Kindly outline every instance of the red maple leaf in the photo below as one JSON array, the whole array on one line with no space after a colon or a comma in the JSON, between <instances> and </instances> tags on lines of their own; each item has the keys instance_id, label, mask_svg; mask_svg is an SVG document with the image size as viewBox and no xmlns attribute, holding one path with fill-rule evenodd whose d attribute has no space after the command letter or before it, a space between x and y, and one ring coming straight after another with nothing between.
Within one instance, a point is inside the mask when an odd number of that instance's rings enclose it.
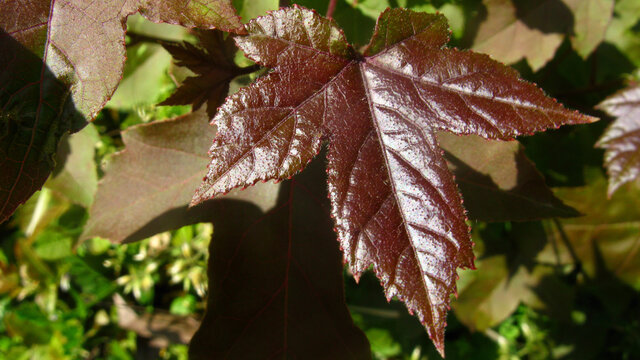
<instances>
[{"instance_id":1,"label":"red maple leaf","mask_svg":"<svg viewBox=\"0 0 640 360\"><path fill-rule=\"evenodd\" d=\"M287 179L299 171L319 152L324 140L328 141L328 180L332 211L344 256L356 278L371 265L382 282L388 298L396 297L405 302L410 312L416 313L440 352L444 354L444 331L451 294L456 292L457 269L472 267L474 258L465 213L459 193L436 140L436 132L444 130L457 134L476 134L490 139L511 140L516 136L568 124L591 122L595 119L564 108L535 86L520 79L515 71L481 54L443 47L448 40L447 22L443 16L398 9L387 10L379 17L373 37L362 55L356 52L333 21L300 7L277 10L246 25L248 35L235 40L249 58L274 70L226 100L212 122L218 126L218 134L210 151L212 159L207 176L192 200L194 204L239 187L249 186L260 180Z\"/></svg>"}]
</instances>

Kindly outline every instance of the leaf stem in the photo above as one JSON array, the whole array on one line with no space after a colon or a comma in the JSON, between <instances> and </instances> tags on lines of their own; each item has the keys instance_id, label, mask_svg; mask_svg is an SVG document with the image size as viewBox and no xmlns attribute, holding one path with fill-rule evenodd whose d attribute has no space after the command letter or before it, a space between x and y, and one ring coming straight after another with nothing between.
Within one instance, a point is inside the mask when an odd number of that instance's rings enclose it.
<instances>
[{"instance_id":1,"label":"leaf stem","mask_svg":"<svg viewBox=\"0 0 640 360\"><path fill-rule=\"evenodd\" d=\"M583 271L582 262L575 251L568 238L561 223L557 218L553 218L553 221L557 229L560 236L559 236L565 246L569 252L570 256L574 263L574 268L573 273L577 274L582 273L585 277L589 277Z\"/></svg>"},{"instance_id":2,"label":"leaf stem","mask_svg":"<svg viewBox=\"0 0 640 360\"><path fill-rule=\"evenodd\" d=\"M261 65L255 64L250 66L239 68L237 68L234 73L237 76L242 75L246 75L257 71L261 69L263 67L259 66Z\"/></svg>"},{"instance_id":3,"label":"leaf stem","mask_svg":"<svg viewBox=\"0 0 640 360\"><path fill-rule=\"evenodd\" d=\"M337 2L336 0L330 0L329 3L328 8L326 13L326 17L331 19L335 10L335 9Z\"/></svg>"},{"instance_id":4,"label":"leaf stem","mask_svg":"<svg viewBox=\"0 0 640 360\"><path fill-rule=\"evenodd\" d=\"M180 46L182 42L167 40L151 36L137 33L129 30L126 34L130 40L126 45L126 46L130 47L138 44L143 42L159 44L160 45L166 44L170 44Z\"/></svg>"}]
</instances>

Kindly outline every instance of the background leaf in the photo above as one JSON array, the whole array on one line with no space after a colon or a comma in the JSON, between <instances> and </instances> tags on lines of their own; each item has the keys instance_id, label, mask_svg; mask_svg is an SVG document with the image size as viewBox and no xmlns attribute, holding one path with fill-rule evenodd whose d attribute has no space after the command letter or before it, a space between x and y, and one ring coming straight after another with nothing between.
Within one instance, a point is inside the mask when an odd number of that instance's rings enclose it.
<instances>
[{"instance_id":1,"label":"background leaf","mask_svg":"<svg viewBox=\"0 0 640 360\"><path fill-rule=\"evenodd\" d=\"M60 158L52 175L45 184L46 187L65 196L71 202L88 208L92 204L98 184L97 172L95 158L95 147L99 140L99 135L95 127L91 123L81 131L69 136L63 136L59 145L57 155Z\"/></svg>"},{"instance_id":2,"label":"background leaf","mask_svg":"<svg viewBox=\"0 0 640 360\"><path fill-rule=\"evenodd\" d=\"M545 184L544 179L525 155L521 145L516 142L502 142L487 140L477 136L458 136L444 132L438 134L438 142L445 152L445 157L464 199L464 205L472 219L483 221L524 221L555 217L564 217L579 216L578 212L562 203Z\"/></svg>"},{"instance_id":3,"label":"background leaf","mask_svg":"<svg viewBox=\"0 0 640 360\"><path fill-rule=\"evenodd\" d=\"M54 165L53 158L59 139L64 133L78 131L94 118L112 94L121 78L124 59L124 29L122 25L125 18L138 10L150 20L190 26L215 27L242 33L244 30L229 0L207 0L203 2L166 1L162 0L121 2L115 1L85 3L78 0L52 2L40 0L25 6L20 2L3 2L0 6L0 44L4 51L0 58L1 78L0 111L0 165L4 170L0 179L0 222L5 220L16 208L42 186Z\"/></svg>"},{"instance_id":4,"label":"background leaf","mask_svg":"<svg viewBox=\"0 0 640 360\"><path fill-rule=\"evenodd\" d=\"M84 229L83 238L97 236L109 239L115 242L131 242L164 231L207 220L211 214L206 204L198 208L187 209L187 205L206 171L205 167L208 161L206 150L216 129L208 124L206 114L201 111L169 120L131 127L123 133L123 139L126 146L125 150L113 156L105 175L99 185L95 201L90 211L89 220ZM271 185L274 193L256 193L253 189L238 193L232 197L254 202L263 208L268 208L275 200L276 185ZM162 215L162 219L155 219Z\"/></svg>"},{"instance_id":5,"label":"background leaf","mask_svg":"<svg viewBox=\"0 0 640 360\"><path fill-rule=\"evenodd\" d=\"M371 357L369 345L364 335L353 323L344 302L341 258L327 212L328 208L323 168L317 160L306 172L281 187L276 206L266 214L253 205L217 199L220 210L213 217L215 232L210 249L209 277L211 293L208 299L207 312L200 328L191 342L190 353L192 359L229 358L260 358L268 356L286 359L312 357L332 359L366 359Z\"/></svg>"},{"instance_id":6,"label":"background leaf","mask_svg":"<svg viewBox=\"0 0 640 360\"><path fill-rule=\"evenodd\" d=\"M583 58L587 58L603 40L607 29L613 16L614 0L589 0L575 1L568 2L572 9L574 16L574 34L571 39L573 45L576 50Z\"/></svg>"}]
</instances>

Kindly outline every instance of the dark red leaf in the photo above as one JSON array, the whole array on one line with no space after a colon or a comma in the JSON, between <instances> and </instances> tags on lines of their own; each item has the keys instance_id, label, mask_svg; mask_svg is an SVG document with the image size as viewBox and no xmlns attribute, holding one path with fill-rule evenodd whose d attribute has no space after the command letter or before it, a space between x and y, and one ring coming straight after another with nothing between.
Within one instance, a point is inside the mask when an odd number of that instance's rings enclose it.
<instances>
[{"instance_id":1,"label":"dark red leaf","mask_svg":"<svg viewBox=\"0 0 640 360\"><path fill-rule=\"evenodd\" d=\"M249 186L260 180L286 179L299 171L319 152L323 139L329 139L328 166L329 194L341 246L356 278L371 265L383 284L388 298L399 297L425 326L439 351L443 354L445 321L451 294L455 293L456 269L473 266L473 253L464 211L458 191L437 143L435 133L442 130L460 134L477 134L490 139L511 140L516 136L572 123L591 122L595 119L565 109L535 86L520 79L515 71L483 55L443 47L449 38L444 17L398 9L384 11L380 18L374 35L364 55L357 54L348 44L335 23L303 8L295 7L272 12L247 24L248 36L238 38L237 43L249 58L264 66L275 67L272 72L228 99L214 119L219 131L211 150L212 161L207 177L193 199L194 204L237 187Z\"/></svg>"},{"instance_id":2,"label":"dark red leaf","mask_svg":"<svg viewBox=\"0 0 640 360\"><path fill-rule=\"evenodd\" d=\"M236 47L231 37L225 38L223 32L216 30L196 30L195 33L199 41L198 47L186 42L181 45L167 43L163 45L175 59L177 65L187 67L198 76L187 78L170 97L163 101L160 105L184 105L193 104L193 109L198 110L203 104L207 103L207 112L210 118L214 116L217 109L224 101L228 94L230 81L244 70L235 65L234 58Z\"/></svg>"},{"instance_id":3,"label":"dark red leaf","mask_svg":"<svg viewBox=\"0 0 640 360\"><path fill-rule=\"evenodd\" d=\"M209 276L210 292L206 314L198 331L191 342L190 359L259 359L266 358L289 359L371 359L370 348L365 336L353 323L344 302L343 267L328 213L325 179L322 164L316 161L303 175L282 185L277 206L266 214L248 203L217 201L220 208L213 220L215 231L210 247Z\"/></svg>"},{"instance_id":4,"label":"dark red leaf","mask_svg":"<svg viewBox=\"0 0 640 360\"><path fill-rule=\"evenodd\" d=\"M16 208L42 186L54 166L53 156L60 138L64 133L77 131L94 118L110 97L121 78L124 60L124 23L127 16L139 11L151 20L193 27L211 28L215 27L244 34L244 28L229 0L209 0L194 2L174 0L97 1L91 2L72 0L52 1L36 0L32 1L4 1L0 3L0 110L1 127L0 131L0 222L4 221Z\"/></svg>"},{"instance_id":5,"label":"dark red leaf","mask_svg":"<svg viewBox=\"0 0 640 360\"><path fill-rule=\"evenodd\" d=\"M640 84L632 84L632 85L603 101L598 107L617 119L606 131L598 141L597 146L606 149L605 156L605 164L609 178L608 193L610 197L623 184L637 179L640 175Z\"/></svg>"}]
</instances>

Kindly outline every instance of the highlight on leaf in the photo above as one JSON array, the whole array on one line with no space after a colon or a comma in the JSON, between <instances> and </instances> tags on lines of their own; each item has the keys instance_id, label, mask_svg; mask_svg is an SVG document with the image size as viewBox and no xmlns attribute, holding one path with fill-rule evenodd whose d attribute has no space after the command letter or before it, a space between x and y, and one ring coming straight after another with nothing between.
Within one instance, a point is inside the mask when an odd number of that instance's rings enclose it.
<instances>
[{"instance_id":1,"label":"highlight on leaf","mask_svg":"<svg viewBox=\"0 0 640 360\"><path fill-rule=\"evenodd\" d=\"M344 257L356 279L371 266L383 284L388 299L397 297L420 319L440 353L444 355L444 332L451 295L456 293L457 268L473 268L474 256L462 200L438 143L435 133L445 131L460 135L476 134L488 139L507 140L567 124L589 123L597 119L568 110L533 85L520 79L515 71L481 54L447 48L448 30L444 16L392 8L380 14L373 37L362 55L348 44L343 33L334 22L302 7L279 9L246 24L248 35L236 38L236 42L249 59L274 70L225 100L212 122L219 130L210 151L211 158L208 174L191 202L195 204L239 187L247 187L259 181L287 179L303 169L318 153L324 141L329 143L327 172L332 215Z\"/></svg>"},{"instance_id":2,"label":"highlight on leaf","mask_svg":"<svg viewBox=\"0 0 640 360\"><path fill-rule=\"evenodd\" d=\"M599 140L596 146L605 149L605 164L609 178L608 193L609 197L624 184L636 180L640 175L640 84L635 83L604 100L598 107L616 118Z\"/></svg>"}]
</instances>

